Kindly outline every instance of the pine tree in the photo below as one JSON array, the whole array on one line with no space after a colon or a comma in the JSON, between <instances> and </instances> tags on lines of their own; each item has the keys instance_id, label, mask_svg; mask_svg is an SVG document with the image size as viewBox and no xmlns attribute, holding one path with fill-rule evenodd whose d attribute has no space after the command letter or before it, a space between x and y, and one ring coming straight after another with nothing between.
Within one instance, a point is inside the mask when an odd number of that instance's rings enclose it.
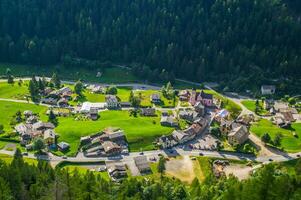
<instances>
[{"instance_id":1,"label":"pine tree","mask_svg":"<svg viewBox=\"0 0 301 200\"><path fill-rule=\"evenodd\" d=\"M61 82L57 74L55 73L53 73L51 80L51 82L54 86L55 88L59 89L61 86Z\"/></svg>"}]
</instances>

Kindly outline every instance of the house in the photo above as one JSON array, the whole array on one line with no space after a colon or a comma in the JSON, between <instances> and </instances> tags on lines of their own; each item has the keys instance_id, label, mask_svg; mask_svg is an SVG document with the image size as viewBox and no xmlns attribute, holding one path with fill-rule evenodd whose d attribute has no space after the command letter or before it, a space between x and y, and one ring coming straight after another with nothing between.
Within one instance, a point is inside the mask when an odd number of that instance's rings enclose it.
<instances>
[{"instance_id":1,"label":"house","mask_svg":"<svg viewBox=\"0 0 301 200\"><path fill-rule=\"evenodd\" d=\"M161 116L160 124L163 126L176 127L180 126L179 125L178 121L177 120L174 116Z\"/></svg>"},{"instance_id":2,"label":"house","mask_svg":"<svg viewBox=\"0 0 301 200\"><path fill-rule=\"evenodd\" d=\"M232 130L228 135L228 142L232 145L238 145L243 144L247 139L248 141L249 132L246 126L242 125Z\"/></svg>"},{"instance_id":3,"label":"house","mask_svg":"<svg viewBox=\"0 0 301 200\"><path fill-rule=\"evenodd\" d=\"M277 88L273 85L262 85L261 88L261 94L264 95L273 95L275 93L276 89Z\"/></svg>"},{"instance_id":4,"label":"house","mask_svg":"<svg viewBox=\"0 0 301 200\"><path fill-rule=\"evenodd\" d=\"M278 126L282 128L290 126L295 120L295 119L292 113L288 111L284 111L286 112L282 112L275 114L277 115L273 118L273 122Z\"/></svg>"},{"instance_id":5,"label":"house","mask_svg":"<svg viewBox=\"0 0 301 200\"><path fill-rule=\"evenodd\" d=\"M34 115L31 116L26 119L26 123L29 124L33 124L37 122L38 122L38 117Z\"/></svg>"},{"instance_id":6,"label":"house","mask_svg":"<svg viewBox=\"0 0 301 200\"><path fill-rule=\"evenodd\" d=\"M224 135L227 135L232 129L231 124L232 126L232 121L227 120L223 119L222 119L220 123L220 128L219 128L221 133Z\"/></svg>"},{"instance_id":7,"label":"house","mask_svg":"<svg viewBox=\"0 0 301 200\"><path fill-rule=\"evenodd\" d=\"M279 101L276 101L274 105L275 111L278 112L284 112L288 110L289 110L289 106L288 103L283 102Z\"/></svg>"},{"instance_id":8,"label":"house","mask_svg":"<svg viewBox=\"0 0 301 200\"><path fill-rule=\"evenodd\" d=\"M110 109L115 109L119 107L119 103L117 97L114 95L106 95L105 99L106 98L107 107Z\"/></svg>"},{"instance_id":9,"label":"house","mask_svg":"<svg viewBox=\"0 0 301 200\"><path fill-rule=\"evenodd\" d=\"M182 101L188 101L190 97L190 92L187 90L181 90L178 95L181 102Z\"/></svg>"},{"instance_id":10,"label":"house","mask_svg":"<svg viewBox=\"0 0 301 200\"><path fill-rule=\"evenodd\" d=\"M215 116L215 120L218 122L220 122L224 119L228 119L230 115L229 111L225 110L227 109L223 109L219 111L218 111Z\"/></svg>"},{"instance_id":11,"label":"house","mask_svg":"<svg viewBox=\"0 0 301 200\"><path fill-rule=\"evenodd\" d=\"M208 120L205 118L201 117L199 118L193 122L200 125L201 125L202 129L203 128L207 127L208 123Z\"/></svg>"},{"instance_id":12,"label":"house","mask_svg":"<svg viewBox=\"0 0 301 200\"><path fill-rule=\"evenodd\" d=\"M73 94L73 90L72 92L71 88L67 87L62 87L64 88L60 88L60 89L56 91L59 96L64 94L67 95L71 96Z\"/></svg>"},{"instance_id":13,"label":"house","mask_svg":"<svg viewBox=\"0 0 301 200\"><path fill-rule=\"evenodd\" d=\"M213 104L213 95L211 94L206 93L202 90L200 94L199 95L198 99L200 99L200 100L204 106L211 107Z\"/></svg>"},{"instance_id":14,"label":"house","mask_svg":"<svg viewBox=\"0 0 301 200\"><path fill-rule=\"evenodd\" d=\"M49 129L44 132L44 136L43 139L44 137L44 142L49 145L54 144L55 142L56 137L56 133L53 131L55 130Z\"/></svg>"},{"instance_id":15,"label":"house","mask_svg":"<svg viewBox=\"0 0 301 200\"><path fill-rule=\"evenodd\" d=\"M121 102L119 103L122 108L128 108L132 106L132 103L130 102Z\"/></svg>"},{"instance_id":16,"label":"house","mask_svg":"<svg viewBox=\"0 0 301 200\"><path fill-rule=\"evenodd\" d=\"M196 123L194 124L193 124L188 128L184 130L184 133L193 137L192 139L197 135L202 133L204 129L205 128L200 125L201 124Z\"/></svg>"},{"instance_id":17,"label":"house","mask_svg":"<svg viewBox=\"0 0 301 200\"><path fill-rule=\"evenodd\" d=\"M255 118L256 117L252 114L247 114L245 115L239 116L236 120L236 122L247 126L250 126L251 122L253 122Z\"/></svg>"},{"instance_id":18,"label":"house","mask_svg":"<svg viewBox=\"0 0 301 200\"><path fill-rule=\"evenodd\" d=\"M89 114L90 119L95 120L97 120L99 116L98 114L98 110L95 108L91 108Z\"/></svg>"},{"instance_id":19,"label":"house","mask_svg":"<svg viewBox=\"0 0 301 200\"><path fill-rule=\"evenodd\" d=\"M179 113L179 118L192 122L196 120L199 116L200 115L196 112L191 110L180 110Z\"/></svg>"},{"instance_id":20,"label":"house","mask_svg":"<svg viewBox=\"0 0 301 200\"><path fill-rule=\"evenodd\" d=\"M31 117L33 114L33 112L29 110L27 110L23 112L23 114L25 117L26 118Z\"/></svg>"},{"instance_id":21,"label":"house","mask_svg":"<svg viewBox=\"0 0 301 200\"><path fill-rule=\"evenodd\" d=\"M105 87L98 85L93 85L87 89L90 89L92 93L101 94L105 94L106 90L106 87Z\"/></svg>"},{"instance_id":22,"label":"house","mask_svg":"<svg viewBox=\"0 0 301 200\"><path fill-rule=\"evenodd\" d=\"M192 90L189 102L190 102L190 104L194 106L195 105L199 102L201 102L204 106L211 107L213 104L213 95L211 94L206 93L202 90L199 94L199 92L196 92L196 90Z\"/></svg>"},{"instance_id":23,"label":"house","mask_svg":"<svg viewBox=\"0 0 301 200\"><path fill-rule=\"evenodd\" d=\"M65 151L69 149L70 147L71 146L67 143L65 142L61 142L57 144L58 147L60 151Z\"/></svg>"},{"instance_id":24,"label":"house","mask_svg":"<svg viewBox=\"0 0 301 200\"><path fill-rule=\"evenodd\" d=\"M201 116L204 116L205 114L205 109L204 105L200 102L197 102L194 107L195 111Z\"/></svg>"},{"instance_id":25,"label":"house","mask_svg":"<svg viewBox=\"0 0 301 200\"><path fill-rule=\"evenodd\" d=\"M107 167L108 174L109 174L113 181L120 181L122 179L127 177L127 175L126 168L124 164L112 164L112 165Z\"/></svg>"},{"instance_id":26,"label":"house","mask_svg":"<svg viewBox=\"0 0 301 200\"><path fill-rule=\"evenodd\" d=\"M69 105L68 100L66 98L62 98L57 101L57 105L60 107L68 107Z\"/></svg>"},{"instance_id":27,"label":"house","mask_svg":"<svg viewBox=\"0 0 301 200\"><path fill-rule=\"evenodd\" d=\"M292 112L286 111L287 112L282 112L280 113L283 117L286 123L289 124L290 124L296 120L294 118Z\"/></svg>"},{"instance_id":28,"label":"house","mask_svg":"<svg viewBox=\"0 0 301 200\"><path fill-rule=\"evenodd\" d=\"M113 155L120 154L122 149L121 148L119 145L111 141L104 141L102 144L102 146L106 155L110 156Z\"/></svg>"},{"instance_id":29,"label":"house","mask_svg":"<svg viewBox=\"0 0 301 200\"><path fill-rule=\"evenodd\" d=\"M36 131L44 131L48 129L54 129L55 127L52 123L48 122L44 122L38 121L40 122L37 122L32 125L32 129Z\"/></svg>"},{"instance_id":30,"label":"house","mask_svg":"<svg viewBox=\"0 0 301 200\"><path fill-rule=\"evenodd\" d=\"M274 108L274 105L275 103L273 99L265 99L263 105L264 109L267 110L271 110L269 109Z\"/></svg>"},{"instance_id":31,"label":"house","mask_svg":"<svg viewBox=\"0 0 301 200\"><path fill-rule=\"evenodd\" d=\"M20 124L16 126L15 127L15 131L20 135L21 139L21 144L23 145L27 144L31 141L33 133L32 132L32 125L30 124L22 124L24 123Z\"/></svg>"},{"instance_id":32,"label":"house","mask_svg":"<svg viewBox=\"0 0 301 200\"><path fill-rule=\"evenodd\" d=\"M107 130L103 132L105 133L99 137L100 141L102 142L106 141L110 141L120 144L124 144L126 140L123 130L120 130L114 131Z\"/></svg>"},{"instance_id":33,"label":"house","mask_svg":"<svg viewBox=\"0 0 301 200\"><path fill-rule=\"evenodd\" d=\"M98 103L84 102L81 107L80 112L81 113L89 113L91 110L92 109L102 110L106 108L107 107L107 103Z\"/></svg>"},{"instance_id":34,"label":"house","mask_svg":"<svg viewBox=\"0 0 301 200\"><path fill-rule=\"evenodd\" d=\"M135 164L140 172L141 173L147 173L151 172L151 169L148 161L146 156L145 155L143 156L134 157L134 160Z\"/></svg>"},{"instance_id":35,"label":"house","mask_svg":"<svg viewBox=\"0 0 301 200\"><path fill-rule=\"evenodd\" d=\"M180 130L175 130L172 132L172 136L177 143L181 144L186 142L194 138L194 136L193 135L189 135Z\"/></svg>"},{"instance_id":36,"label":"house","mask_svg":"<svg viewBox=\"0 0 301 200\"><path fill-rule=\"evenodd\" d=\"M170 148L176 145L177 145L177 143L174 139L172 135L167 135L169 136L162 136L158 139L158 143L156 143L160 146L165 149L166 148Z\"/></svg>"},{"instance_id":37,"label":"house","mask_svg":"<svg viewBox=\"0 0 301 200\"><path fill-rule=\"evenodd\" d=\"M140 111L140 115L145 116L156 116L156 112L155 108L141 108Z\"/></svg>"},{"instance_id":38,"label":"house","mask_svg":"<svg viewBox=\"0 0 301 200\"><path fill-rule=\"evenodd\" d=\"M150 100L151 102L156 104L161 102L161 99L160 94L154 93L156 94L152 94L150 97Z\"/></svg>"},{"instance_id":39,"label":"house","mask_svg":"<svg viewBox=\"0 0 301 200\"><path fill-rule=\"evenodd\" d=\"M41 100L41 104L42 103L53 105L57 105L58 100L56 98L50 97L45 97L47 98L42 98Z\"/></svg>"}]
</instances>

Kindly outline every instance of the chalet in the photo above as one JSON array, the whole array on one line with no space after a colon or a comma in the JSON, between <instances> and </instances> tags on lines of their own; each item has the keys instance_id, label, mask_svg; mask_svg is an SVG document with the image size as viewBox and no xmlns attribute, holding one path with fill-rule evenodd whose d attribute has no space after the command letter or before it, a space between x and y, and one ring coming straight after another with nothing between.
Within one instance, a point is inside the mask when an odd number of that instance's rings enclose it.
<instances>
[{"instance_id":1,"label":"chalet","mask_svg":"<svg viewBox=\"0 0 301 200\"><path fill-rule=\"evenodd\" d=\"M188 101L190 97L190 92L187 90L181 90L178 95L181 102L182 101Z\"/></svg>"},{"instance_id":2,"label":"chalet","mask_svg":"<svg viewBox=\"0 0 301 200\"><path fill-rule=\"evenodd\" d=\"M151 169L148 161L146 156L145 155L143 156L134 157L134 160L135 164L140 172L141 173L147 173L151 172Z\"/></svg>"},{"instance_id":3,"label":"chalet","mask_svg":"<svg viewBox=\"0 0 301 200\"><path fill-rule=\"evenodd\" d=\"M120 144L124 144L126 140L123 130L119 130L115 131L104 131L104 134L99 137L100 141L102 142L106 141L110 141Z\"/></svg>"},{"instance_id":4,"label":"chalet","mask_svg":"<svg viewBox=\"0 0 301 200\"><path fill-rule=\"evenodd\" d=\"M150 100L151 102L156 104L161 102L161 99L160 94L154 93L156 94L152 94L150 97Z\"/></svg>"},{"instance_id":5,"label":"chalet","mask_svg":"<svg viewBox=\"0 0 301 200\"><path fill-rule=\"evenodd\" d=\"M162 126L177 127L179 126L178 120L173 116L162 116L160 122L160 123Z\"/></svg>"},{"instance_id":6,"label":"chalet","mask_svg":"<svg viewBox=\"0 0 301 200\"><path fill-rule=\"evenodd\" d=\"M208 120L205 118L201 117L199 118L193 122L196 123L200 125L201 125L201 126L204 130L205 126L206 128L208 124Z\"/></svg>"},{"instance_id":7,"label":"chalet","mask_svg":"<svg viewBox=\"0 0 301 200\"><path fill-rule=\"evenodd\" d=\"M26 119L26 123L29 124L33 124L37 122L38 122L38 117L34 115L31 116Z\"/></svg>"},{"instance_id":8,"label":"chalet","mask_svg":"<svg viewBox=\"0 0 301 200\"><path fill-rule=\"evenodd\" d=\"M140 111L140 115L145 116L156 116L156 112L155 108L141 108Z\"/></svg>"},{"instance_id":9,"label":"chalet","mask_svg":"<svg viewBox=\"0 0 301 200\"><path fill-rule=\"evenodd\" d=\"M98 85L91 85L93 86L88 88L90 89L92 93L101 94L105 94L106 90L106 87L105 87Z\"/></svg>"},{"instance_id":10,"label":"chalet","mask_svg":"<svg viewBox=\"0 0 301 200\"><path fill-rule=\"evenodd\" d=\"M54 144L55 142L56 137L56 133L53 131L55 130L49 129L45 131L44 134L44 142L49 145Z\"/></svg>"},{"instance_id":11,"label":"chalet","mask_svg":"<svg viewBox=\"0 0 301 200\"><path fill-rule=\"evenodd\" d=\"M69 149L70 147L71 146L67 143L65 142L61 142L57 144L58 147L60 151L65 151Z\"/></svg>"},{"instance_id":12,"label":"chalet","mask_svg":"<svg viewBox=\"0 0 301 200\"><path fill-rule=\"evenodd\" d=\"M166 148L170 148L176 145L177 145L177 143L173 137L172 135L167 135L169 136L163 136L158 139L158 145L165 149Z\"/></svg>"},{"instance_id":13,"label":"chalet","mask_svg":"<svg viewBox=\"0 0 301 200\"><path fill-rule=\"evenodd\" d=\"M275 93L276 89L277 88L273 85L262 85L261 88L261 94L264 95L273 95Z\"/></svg>"},{"instance_id":14,"label":"chalet","mask_svg":"<svg viewBox=\"0 0 301 200\"><path fill-rule=\"evenodd\" d=\"M194 123L196 124L193 124L188 128L184 130L184 133L188 135L193 137L193 139L196 135L201 134L204 129L205 128L200 125L200 124Z\"/></svg>"},{"instance_id":15,"label":"chalet","mask_svg":"<svg viewBox=\"0 0 301 200\"><path fill-rule=\"evenodd\" d=\"M33 116L33 112L29 110L27 110L23 112L23 115L26 117L24 118L28 118L32 116Z\"/></svg>"},{"instance_id":16,"label":"chalet","mask_svg":"<svg viewBox=\"0 0 301 200\"><path fill-rule=\"evenodd\" d=\"M128 108L132 106L132 103L130 102L121 102L119 103L122 108Z\"/></svg>"},{"instance_id":17,"label":"chalet","mask_svg":"<svg viewBox=\"0 0 301 200\"><path fill-rule=\"evenodd\" d=\"M218 111L215 116L214 118L217 122L221 122L222 120L226 120L228 119L230 115L229 111L228 111L224 109L223 109L219 111Z\"/></svg>"},{"instance_id":18,"label":"chalet","mask_svg":"<svg viewBox=\"0 0 301 200\"><path fill-rule=\"evenodd\" d=\"M36 131L44 131L48 129L54 129L55 127L52 123L48 122L44 122L38 121L40 122L37 122L32 125L32 129Z\"/></svg>"},{"instance_id":19,"label":"chalet","mask_svg":"<svg viewBox=\"0 0 301 200\"><path fill-rule=\"evenodd\" d=\"M110 166L109 165L107 169L108 173L114 182L115 181L120 181L122 179L127 177L127 175L126 166L123 164L114 164Z\"/></svg>"},{"instance_id":20,"label":"chalet","mask_svg":"<svg viewBox=\"0 0 301 200\"><path fill-rule=\"evenodd\" d=\"M119 103L117 97L114 95L106 95L106 99L107 107L110 109L115 109L119 107Z\"/></svg>"},{"instance_id":21,"label":"chalet","mask_svg":"<svg viewBox=\"0 0 301 200\"><path fill-rule=\"evenodd\" d=\"M246 126L242 125L234 129L229 133L228 138L228 142L232 145L238 145L243 144L247 139L248 141L249 132Z\"/></svg>"},{"instance_id":22,"label":"chalet","mask_svg":"<svg viewBox=\"0 0 301 200\"><path fill-rule=\"evenodd\" d=\"M95 120L97 120L99 116L98 111L96 108L91 108L89 114L90 119Z\"/></svg>"},{"instance_id":23,"label":"chalet","mask_svg":"<svg viewBox=\"0 0 301 200\"><path fill-rule=\"evenodd\" d=\"M253 122L255 118L256 117L252 114L247 114L245 115L239 116L236 120L236 122L247 126L250 126L251 122Z\"/></svg>"},{"instance_id":24,"label":"chalet","mask_svg":"<svg viewBox=\"0 0 301 200\"><path fill-rule=\"evenodd\" d=\"M60 89L56 91L59 96L65 94L66 95L70 95L70 97L73 93L74 92L70 89L72 88L66 87L62 87L64 88L60 88Z\"/></svg>"},{"instance_id":25,"label":"chalet","mask_svg":"<svg viewBox=\"0 0 301 200\"><path fill-rule=\"evenodd\" d=\"M68 100L65 98L61 98L61 99L57 101L57 105L60 107L68 107L69 105Z\"/></svg>"},{"instance_id":26,"label":"chalet","mask_svg":"<svg viewBox=\"0 0 301 200\"><path fill-rule=\"evenodd\" d=\"M275 101L272 99L265 99L263 105L265 110L269 110L274 107Z\"/></svg>"},{"instance_id":27,"label":"chalet","mask_svg":"<svg viewBox=\"0 0 301 200\"><path fill-rule=\"evenodd\" d=\"M184 143L194 138L196 136L194 135L189 135L184 132L180 130L174 130L172 133L172 135L176 142L180 144Z\"/></svg>"},{"instance_id":28,"label":"chalet","mask_svg":"<svg viewBox=\"0 0 301 200\"><path fill-rule=\"evenodd\" d=\"M106 141L102 143L102 146L104 150L105 154L110 156L113 155L120 154L122 149L121 148L119 145L113 142L109 141Z\"/></svg>"},{"instance_id":29,"label":"chalet","mask_svg":"<svg viewBox=\"0 0 301 200\"><path fill-rule=\"evenodd\" d=\"M196 112L191 110L182 110L180 111L179 112L179 118L192 122L196 120L199 116L200 115Z\"/></svg>"},{"instance_id":30,"label":"chalet","mask_svg":"<svg viewBox=\"0 0 301 200\"><path fill-rule=\"evenodd\" d=\"M24 145L29 143L32 138L33 133L32 132L32 125L30 124L22 124L24 123L20 124L16 126L15 127L15 131L20 135L21 139L21 144L25 144Z\"/></svg>"},{"instance_id":31,"label":"chalet","mask_svg":"<svg viewBox=\"0 0 301 200\"><path fill-rule=\"evenodd\" d=\"M56 98L50 97L45 97L47 98L42 98L41 100L41 104L42 103L53 105L57 105L58 100Z\"/></svg>"},{"instance_id":32,"label":"chalet","mask_svg":"<svg viewBox=\"0 0 301 200\"><path fill-rule=\"evenodd\" d=\"M201 116L204 116L205 114L205 109L204 105L200 102L197 102L194 107L195 111Z\"/></svg>"},{"instance_id":33,"label":"chalet","mask_svg":"<svg viewBox=\"0 0 301 200\"><path fill-rule=\"evenodd\" d=\"M223 119L222 119L220 123L220 127L219 125L220 129L219 127L221 133L224 135L226 135L232 130L232 126L230 125L232 125L232 121L227 120Z\"/></svg>"}]
</instances>

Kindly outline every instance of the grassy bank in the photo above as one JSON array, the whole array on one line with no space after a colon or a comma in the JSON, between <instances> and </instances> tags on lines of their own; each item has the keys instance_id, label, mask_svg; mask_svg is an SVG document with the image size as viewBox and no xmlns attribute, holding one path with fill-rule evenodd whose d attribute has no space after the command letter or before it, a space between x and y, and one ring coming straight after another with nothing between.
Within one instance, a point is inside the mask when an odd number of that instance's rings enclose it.
<instances>
[{"instance_id":1,"label":"grassy bank","mask_svg":"<svg viewBox=\"0 0 301 200\"><path fill-rule=\"evenodd\" d=\"M271 121L265 119L261 119L259 122L255 123L252 125L250 130L254 133L260 138L263 134L267 133L271 136L272 140L276 137L277 134L281 134L282 136L280 148L282 148L286 151L289 152L297 152L301 151L301 123L296 123L292 124L291 128L287 129L280 128L272 123ZM295 132L297 136L298 137L293 137L293 132Z\"/></svg>"}]
</instances>

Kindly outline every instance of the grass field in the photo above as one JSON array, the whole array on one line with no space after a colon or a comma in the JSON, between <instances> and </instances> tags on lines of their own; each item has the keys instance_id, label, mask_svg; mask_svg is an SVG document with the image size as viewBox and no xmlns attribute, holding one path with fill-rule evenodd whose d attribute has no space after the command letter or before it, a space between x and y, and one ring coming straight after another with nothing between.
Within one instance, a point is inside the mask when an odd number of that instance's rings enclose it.
<instances>
[{"instance_id":1,"label":"grass field","mask_svg":"<svg viewBox=\"0 0 301 200\"><path fill-rule=\"evenodd\" d=\"M137 117L137 118L129 116L128 111L106 111L100 113L100 119L97 121L75 121L72 117L59 119L59 125L56 129L56 131L60 136L58 141L65 141L70 143L71 147L70 152L69 150L68 155L74 155L76 152L80 141L80 137L92 134L103 130L108 127L118 127L124 130L130 147L130 151L139 151L141 147L144 150L149 150L154 148L153 143L156 138L164 134L169 134L174 129L160 126L160 117Z\"/></svg>"},{"instance_id":2,"label":"grass field","mask_svg":"<svg viewBox=\"0 0 301 200\"><path fill-rule=\"evenodd\" d=\"M247 109L253 112L255 112L256 108L256 101L250 100L245 100L241 102ZM262 101L259 101L259 109L257 113L259 115L265 115L269 113L263 108L263 104Z\"/></svg>"},{"instance_id":3,"label":"grass field","mask_svg":"<svg viewBox=\"0 0 301 200\"><path fill-rule=\"evenodd\" d=\"M164 107L174 107L176 106L178 101L178 97L176 98L175 105L173 101L174 100L170 100L166 98L163 96L161 91L155 90L138 90L140 91L135 91L135 95L141 96L141 106L146 107L151 107L152 105L150 98L152 94L160 94L161 99L162 103L157 106Z\"/></svg>"},{"instance_id":4,"label":"grass field","mask_svg":"<svg viewBox=\"0 0 301 200\"><path fill-rule=\"evenodd\" d=\"M283 136L281 142L281 146L279 147L283 147L287 152L297 152L301 151L301 123L293 123L290 129L286 129L280 128L269 121L265 119L263 119L258 122L252 125L250 130L254 133L259 137L266 133L270 133L269 134L273 140L277 134L281 134ZM293 137L293 132L294 132L299 136L297 137Z\"/></svg>"},{"instance_id":5,"label":"grass field","mask_svg":"<svg viewBox=\"0 0 301 200\"><path fill-rule=\"evenodd\" d=\"M12 162L13 158L13 157L8 155L2 154L0 154L0 160L3 160L5 163L10 164ZM39 162L37 160L28 158L23 158L24 161L29 164L35 165Z\"/></svg>"},{"instance_id":6,"label":"grass field","mask_svg":"<svg viewBox=\"0 0 301 200\"><path fill-rule=\"evenodd\" d=\"M12 64L0 63L0 76L5 75L7 67L10 68L12 73L16 77L30 77L33 75L43 76L44 75L50 77L55 72L59 73L59 77L65 80L77 80L81 79L88 82L111 83L121 83L136 82L140 79L134 76L129 70L119 68L115 67L109 67L111 66L106 67L101 77L96 77L97 69L93 70L81 68L82 69L74 68L65 68L62 66L38 66L24 65Z\"/></svg>"},{"instance_id":7,"label":"grass field","mask_svg":"<svg viewBox=\"0 0 301 200\"><path fill-rule=\"evenodd\" d=\"M16 81L14 84L9 84L6 82L0 82L0 98L14 99L25 100L27 99L25 97L29 95L28 88L28 82L24 82L20 87Z\"/></svg>"},{"instance_id":8,"label":"grass field","mask_svg":"<svg viewBox=\"0 0 301 200\"><path fill-rule=\"evenodd\" d=\"M10 125L10 121L15 113L18 111L20 111L22 112L26 110L31 110L35 113L38 113L40 116L42 120L46 120L47 118L45 114L47 110L47 108L46 107L32 104L22 103L9 102L5 101L0 101L0 123L4 125L4 129L6 133L12 131L13 129Z\"/></svg>"}]
</instances>

